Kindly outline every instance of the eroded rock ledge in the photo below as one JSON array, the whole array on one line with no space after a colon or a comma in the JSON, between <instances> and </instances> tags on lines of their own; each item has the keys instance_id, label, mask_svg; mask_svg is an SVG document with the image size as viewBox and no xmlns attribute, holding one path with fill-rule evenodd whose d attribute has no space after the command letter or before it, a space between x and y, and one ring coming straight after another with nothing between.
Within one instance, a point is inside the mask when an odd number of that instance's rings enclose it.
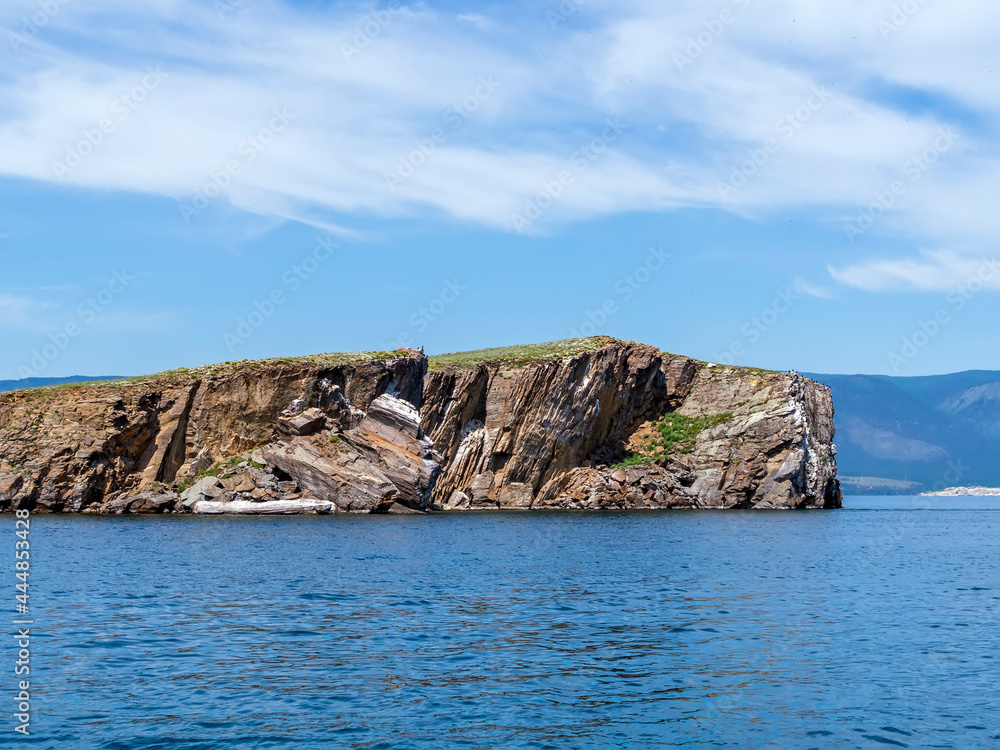
<instances>
[{"instance_id":1,"label":"eroded rock ledge","mask_svg":"<svg viewBox=\"0 0 1000 750\"><path fill-rule=\"evenodd\" d=\"M833 409L829 389L796 375L710 365L634 343L605 339L576 342L571 354L546 351L537 356L436 359L431 364L421 351L401 351L371 359L271 361L180 372L140 381L9 393L0 396L0 509L29 508L39 512L252 514L416 512L489 509L837 508L841 501L833 444Z\"/></svg>"}]
</instances>

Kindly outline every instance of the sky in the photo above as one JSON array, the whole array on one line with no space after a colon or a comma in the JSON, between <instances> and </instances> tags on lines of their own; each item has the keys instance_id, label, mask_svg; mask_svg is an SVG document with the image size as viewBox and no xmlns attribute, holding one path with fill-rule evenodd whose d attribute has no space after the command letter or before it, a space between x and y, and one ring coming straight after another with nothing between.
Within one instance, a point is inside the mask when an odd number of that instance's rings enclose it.
<instances>
[{"instance_id":1,"label":"sky","mask_svg":"<svg viewBox=\"0 0 1000 750\"><path fill-rule=\"evenodd\" d=\"M0 376L130 375L229 360L415 346L436 353L605 334L710 361L809 372L917 375L1000 367L1000 229L999 50L1000 4L983 0L843 0L835 4L803 0L558 0L551 2L326 2L319 0L7 0L0 16Z\"/></svg>"}]
</instances>

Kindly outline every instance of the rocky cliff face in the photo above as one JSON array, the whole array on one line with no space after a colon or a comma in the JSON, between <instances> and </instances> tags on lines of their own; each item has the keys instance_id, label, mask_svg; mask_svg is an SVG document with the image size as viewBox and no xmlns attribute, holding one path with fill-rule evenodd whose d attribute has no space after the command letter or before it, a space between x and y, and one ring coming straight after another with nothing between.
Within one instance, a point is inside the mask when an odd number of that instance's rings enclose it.
<instances>
[{"instance_id":1,"label":"rocky cliff face","mask_svg":"<svg viewBox=\"0 0 1000 750\"><path fill-rule=\"evenodd\" d=\"M148 380L10 393L0 396L0 508L60 512L330 513L417 512L433 509L832 508L841 504L833 449L832 404L828 390L799 376L708 365L636 344L590 339L563 356L549 352L465 362L460 358L430 362L420 352L406 351L369 359L356 357L238 364L174 373Z\"/></svg>"}]
</instances>

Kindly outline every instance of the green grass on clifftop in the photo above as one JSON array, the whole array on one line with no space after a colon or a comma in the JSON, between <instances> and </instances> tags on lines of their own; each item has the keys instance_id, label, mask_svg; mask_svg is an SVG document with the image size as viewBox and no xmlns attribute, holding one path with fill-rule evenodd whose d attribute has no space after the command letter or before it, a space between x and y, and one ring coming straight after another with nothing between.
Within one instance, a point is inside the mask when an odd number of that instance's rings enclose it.
<instances>
[{"instance_id":1,"label":"green grass on clifftop","mask_svg":"<svg viewBox=\"0 0 1000 750\"><path fill-rule=\"evenodd\" d=\"M695 417L691 417L674 412L667 414L654 425L652 432L645 440L639 450L630 457L615 467L640 465L675 454L689 454L694 450L698 435L704 431L725 423L732 419L732 413L721 413Z\"/></svg>"},{"instance_id":2,"label":"green grass on clifftop","mask_svg":"<svg viewBox=\"0 0 1000 750\"><path fill-rule=\"evenodd\" d=\"M15 394L15 398L33 399L52 395L68 389L90 389L113 392L121 388L154 386L159 387L180 385L200 379L224 379L238 374L285 366L317 365L327 367L360 365L368 362L412 356L412 352L404 349L388 351L333 353L252 360L230 361L191 368L182 368L146 375L123 378L61 384L7 391L0 395ZM552 362L598 350L615 343L632 343L607 336L596 336L536 344L521 345L433 355L428 357L429 370L452 370L471 369L481 364L510 368L517 368L536 363ZM710 365L721 379L731 372L743 376L750 375L766 377L774 372L755 368ZM665 357L677 356L663 351ZM707 364L694 359L698 365Z\"/></svg>"},{"instance_id":3,"label":"green grass on clifftop","mask_svg":"<svg viewBox=\"0 0 1000 750\"><path fill-rule=\"evenodd\" d=\"M203 377L218 378L230 376L240 372L252 371L289 365L312 364L329 367L347 365L355 365L375 361L409 356L409 352L405 350L364 352L335 353L253 360L229 361L190 369L182 368L152 375L135 377L117 381L109 381L109 385L120 384L144 384L152 382L192 380Z\"/></svg>"},{"instance_id":4,"label":"green grass on clifftop","mask_svg":"<svg viewBox=\"0 0 1000 750\"><path fill-rule=\"evenodd\" d=\"M410 351L402 350L321 354L256 360L229 361L192 368L180 368L153 374L111 380L71 383L8 392L35 395L52 394L66 389L87 388L113 390L135 386L150 386L179 385L199 379L223 379L240 373L278 367L309 364L332 367L357 365L368 362L410 356ZM484 363L513 367L518 367L537 362L552 361L600 349L616 340L609 337L599 336L538 344L506 347L437 355L428 358L430 369L465 369Z\"/></svg>"},{"instance_id":5,"label":"green grass on clifftop","mask_svg":"<svg viewBox=\"0 0 1000 750\"><path fill-rule=\"evenodd\" d=\"M600 336L565 340L540 344L515 346L429 356L429 367L434 370L455 369L466 369L482 364L497 364L512 367L518 367L537 362L556 360L598 350L616 340L609 337Z\"/></svg>"},{"instance_id":6,"label":"green grass on clifftop","mask_svg":"<svg viewBox=\"0 0 1000 750\"><path fill-rule=\"evenodd\" d=\"M254 360L230 361L191 368L182 368L146 375L125 378L60 384L5 392L12 394L46 395L66 390L84 388L112 390L133 386L164 385L177 385L204 378L217 379L229 377L238 373L278 367L309 364L332 367L345 365L349 366L375 361L409 356L410 352L404 350L367 352L333 353Z\"/></svg>"}]
</instances>

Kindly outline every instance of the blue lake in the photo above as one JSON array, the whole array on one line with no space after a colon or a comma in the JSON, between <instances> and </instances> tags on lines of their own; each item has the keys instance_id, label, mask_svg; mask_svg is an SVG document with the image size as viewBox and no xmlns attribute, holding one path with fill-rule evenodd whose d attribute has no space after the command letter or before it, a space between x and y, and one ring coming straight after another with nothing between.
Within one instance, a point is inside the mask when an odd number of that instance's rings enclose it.
<instances>
[{"instance_id":1,"label":"blue lake","mask_svg":"<svg viewBox=\"0 0 1000 750\"><path fill-rule=\"evenodd\" d=\"M387 517L235 518L157 517L33 517L32 522L32 735L22 740L5 719L0 745L64 748L591 748L702 747L763 748L1000 748L1000 701L997 657L1000 593L1000 499L849 498L838 512L674 512L614 514L488 514ZM13 705L13 637L2 648L8 717ZM9 559L13 559L13 518L7 516Z\"/></svg>"}]
</instances>

